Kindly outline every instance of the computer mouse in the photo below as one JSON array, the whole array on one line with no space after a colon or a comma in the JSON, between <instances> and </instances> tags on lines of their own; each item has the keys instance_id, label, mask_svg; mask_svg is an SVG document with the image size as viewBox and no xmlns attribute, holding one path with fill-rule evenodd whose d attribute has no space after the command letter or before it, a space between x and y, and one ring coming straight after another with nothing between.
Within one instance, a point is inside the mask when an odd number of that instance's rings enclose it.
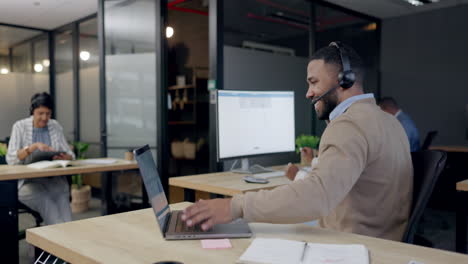
<instances>
[{"instance_id":1,"label":"computer mouse","mask_svg":"<svg viewBox=\"0 0 468 264\"><path fill-rule=\"evenodd\" d=\"M252 183L265 184L270 182L266 179L257 178L250 176L246 176L243 178L245 182L250 183Z\"/></svg>"}]
</instances>

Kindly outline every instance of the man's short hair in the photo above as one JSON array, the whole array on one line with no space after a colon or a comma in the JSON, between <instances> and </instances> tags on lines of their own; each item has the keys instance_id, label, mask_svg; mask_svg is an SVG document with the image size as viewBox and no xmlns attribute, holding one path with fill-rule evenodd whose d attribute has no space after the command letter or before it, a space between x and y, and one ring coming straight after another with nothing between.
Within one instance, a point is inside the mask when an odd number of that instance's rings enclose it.
<instances>
[{"instance_id":1,"label":"man's short hair","mask_svg":"<svg viewBox=\"0 0 468 264\"><path fill-rule=\"evenodd\" d=\"M382 107L383 108L390 108L397 109L399 108L397 103L395 99L391 97L384 97L379 100L378 105Z\"/></svg>"},{"instance_id":2,"label":"man's short hair","mask_svg":"<svg viewBox=\"0 0 468 264\"><path fill-rule=\"evenodd\" d=\"M315 60L324 60L324 62L328 64L332 64L336 66L339 72L343 71L342 63L339 51L335 46L327 46L320 49L314 53L310 59L310 61ZM351 69L355 73L356 77L356 81L362 84L364 77L364 72L365 72L363 60L361 58L354 49L347 45L343 43L339 43L340 48L346 52L350 62Z\"/></svg>"}]
</instances>

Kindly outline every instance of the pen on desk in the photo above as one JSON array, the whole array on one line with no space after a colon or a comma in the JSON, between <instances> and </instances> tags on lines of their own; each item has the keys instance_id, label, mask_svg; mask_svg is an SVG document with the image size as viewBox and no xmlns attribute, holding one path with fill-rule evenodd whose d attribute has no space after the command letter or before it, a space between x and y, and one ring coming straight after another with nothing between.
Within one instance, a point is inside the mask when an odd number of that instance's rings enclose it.
<instances>
[{"instance_id":1,"label":"pen on desk","mask_svg":"<svg viewBox=\"0 0 468 264\"><path fill-rule=\"evenodd\" d=\"M304 247L302 253L301 260L300 258L300 263L303 263L306 250L307 246L307 242L304 242Z\"/></svg>"}]
</instances>

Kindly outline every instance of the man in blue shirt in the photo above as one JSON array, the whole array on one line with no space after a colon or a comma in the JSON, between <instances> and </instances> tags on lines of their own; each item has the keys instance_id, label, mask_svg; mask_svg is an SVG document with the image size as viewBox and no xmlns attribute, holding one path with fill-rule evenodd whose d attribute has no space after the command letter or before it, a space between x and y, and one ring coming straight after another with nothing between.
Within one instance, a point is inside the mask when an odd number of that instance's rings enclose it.
<instances>
[{"instance_id":1,"label":"man in blue shirt","mask_svg":"<svg viewBox=\"0 0 468 264\"><path fill-rule=\"evenodd\" d=\"M407 134L409 140L411 153L420 150L420 145L419 132L415 124L408 114L404 113L399 107L394 99L390 97L385 97L380 100L379 105L383 111L395 116L399 120Z\"/></svg>"}]
</instances>

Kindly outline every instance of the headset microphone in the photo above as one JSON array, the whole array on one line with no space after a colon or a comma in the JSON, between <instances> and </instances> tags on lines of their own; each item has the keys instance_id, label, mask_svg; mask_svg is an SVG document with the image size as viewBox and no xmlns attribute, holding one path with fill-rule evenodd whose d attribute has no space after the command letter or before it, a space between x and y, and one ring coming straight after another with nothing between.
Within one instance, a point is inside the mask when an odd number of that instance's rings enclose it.
<instances>
[{"instance_id":1,"label":"headset microphone","mask_svg":"<svg viewBox=\"0 0 468 264\"><path fill-rule=\"evenodd\" d=\"M311 102L312 105L314 105L324 97L334 90L340 87L341 86L336 86L332 88L328 90L328 91L321 95L316 98L314 98Z\"/></svg>"}]
</instances>

